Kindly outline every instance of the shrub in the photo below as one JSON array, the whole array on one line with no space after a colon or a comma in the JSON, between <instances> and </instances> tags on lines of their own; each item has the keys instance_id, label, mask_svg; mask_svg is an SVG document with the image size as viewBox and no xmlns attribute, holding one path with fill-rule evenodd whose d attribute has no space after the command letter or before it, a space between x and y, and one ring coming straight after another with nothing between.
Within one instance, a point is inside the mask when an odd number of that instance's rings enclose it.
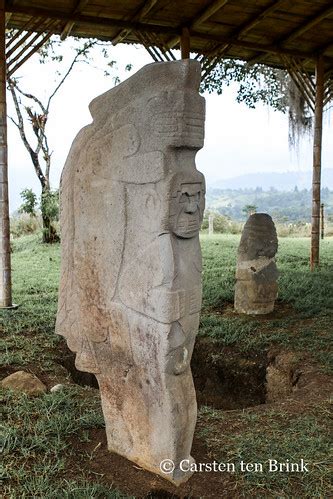
<instances>
[{"instance_id":1,"label":"shrub","mask_svg":"<svg viewBox=\"0 0 333 499\"><path fill-rule=\"evenodd\" d=\"M32 216L26 213L23 213L18 215L11 218L10 223L10 232L11 236L15 238L19 237L23 235L33 234L40 230L42 226L41 220L40 216Z\"/></svg>"}]
</instances>

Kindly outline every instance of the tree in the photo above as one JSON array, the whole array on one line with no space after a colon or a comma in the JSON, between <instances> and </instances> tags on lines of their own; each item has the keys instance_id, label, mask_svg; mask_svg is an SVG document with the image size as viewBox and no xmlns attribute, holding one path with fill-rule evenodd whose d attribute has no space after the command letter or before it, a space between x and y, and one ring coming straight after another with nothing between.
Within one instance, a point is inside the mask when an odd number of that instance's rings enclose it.
<instances>
[{"instance_id":1,"label":"tree","mask_svg":"<svg viewBox=\"0 0 333 499\"><path fill-rule=\"evenodd\" d=\"M47 135L47 125L52 101L71 73L78 62L91 62L90 53L93 47L100 47L104 58L109 59L106 44L93 39L84 40L74 39L73 56L67 68L64 72L57 71L58 81L44 104L37 96L23 90L18 78L7 77L8 88L12 97L17 118L9 117L18 130L22 141L29 154L33 167L41 186L41 201L40 205L43 228L43 242L50 243L60 240L52 221L54 217L55 198L58 194L50 189L50 174L52 151L49 145ZM48 43L39 51L40 63L45 63L50 61L57 62L63 65L63 55L58 37L52 37ZM107 64L108 68L113 68L116 62L112 60L108 60ZM128 64L125 70L130 70L132 66ZM103 74L110 75L109 71L105 70ZM113 82L119 82L116 76Z\"/></svg>"},{"instance_id":2,"label":"tree","mask_svg":"<svg viewBox=\"0 0 333 499\"><path fill-rule=\"evenodd\" d=\"M246 204L242 210L242 212L246 214L247 218L248 217L253 214L255 214L257 210L257 206L256 205L248 204L247 206Z\"/></svg>"},{"instance_id":3,"label":"tree","mask_svg":"<svg viewBox=\"0 0 333 499\"><path fill-rule=\"evenodd\" d=\"M20 193L21 199L22 197L23 202L19 209L20 214L21 213L26 213L30 215L32 217L36 217L37 213L36 214L37 202L37 198L36 194L31 190L33 189L25 189Z\"/></svg>"},{"instance_id":4,"label":"tree","mask_svg":"<svg viewBox=\"0 0 333 499\"><path fill-rule=\"evenodd\" d=\"M205 78L201 85L201 91L215 92L222 95L224 87L228 86L233 82L238 84L236 100L240 103L244 103L249 107L254 109L258 103L262 103L271 107L275 111L279 111L283 113L288 113L289 127L289 145L294 148L298 146L300 137L312 130L312 113L300 92L286 70L270 67L263 64L249 64L244 61L229 59L224 59L219 62Z\"/></svg>"},{"instance_id":5,"label":"tree","mask_svg":"<svg viewBox=\"0 0 333 499\"><path fill-rule=\"evenodd\" d=\"M262 64L256 64L250 65L243 61L231 59L222 59L205 78L201 84L201 91L215 92L219 95L223 93L224 87L228 87L231 83L235 82L239 84L236 99L240 103L244 103L249 107L254 109L259 102L263 103L272 107L274 109L286 113L288 108L288 88L289 80L288 73L284 70L272 68Z\"/></svg>"}]
</instances>

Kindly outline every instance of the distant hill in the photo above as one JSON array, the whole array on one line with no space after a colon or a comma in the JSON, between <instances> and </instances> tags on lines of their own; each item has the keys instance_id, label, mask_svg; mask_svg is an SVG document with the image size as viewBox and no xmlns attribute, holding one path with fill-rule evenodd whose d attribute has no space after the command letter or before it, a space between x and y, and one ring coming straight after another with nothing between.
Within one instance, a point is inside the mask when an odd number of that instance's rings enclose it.
<instances>
[{"instance_id":1,"label":"distant hill","mask_svg":"<svg viewBox=\"0 0 333 499\"><path fill-rule=\"evenodd\" d=\"M261 172L255 173L251 173L242 175L228 179L220 180L209 185L210 188L233 189L244 189L260 187L265 191L267 191L272 187L280 191L291 191L297 186L299 190L311 188L312 180L312 171L288 171L283 173L271 172L265 173ZM333 191L333 168L332 168L322 170L322 187L327 187Z\"/></svg>"},{"instance_id":2,"label":"distant hill","mask_svg":"<svg viewBox=\"0 0 333 499\"><path fill-rule=\"evenodd\" d=\"M230 189L208 188L206 196L206 208L227 216L235 220L244 220L245 216L243 210L246 205L252 205L256 206L258 212L262 212L269 213L276 221L287 222L310 222L311 218L312 193L310 189L301 189L295 188L291 191L280 191L273 187L266 192L260 187L256 188L236 189ZM333 191L324 186L321 192L321 200L325 206L325 216L333 216Z\"/></svg>"}]
</instances>

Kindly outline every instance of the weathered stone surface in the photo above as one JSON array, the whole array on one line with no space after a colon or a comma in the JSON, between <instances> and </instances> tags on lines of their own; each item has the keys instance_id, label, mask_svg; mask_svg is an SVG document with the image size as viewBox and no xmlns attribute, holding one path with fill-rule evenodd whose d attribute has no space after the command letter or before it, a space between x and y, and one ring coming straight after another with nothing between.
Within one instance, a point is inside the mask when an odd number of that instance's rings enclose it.
<instances>
[{"instance_id":1,"label":"weathered stone surface","mask_svg":"<svg viewBox=\"0 0 333 499\"><path fill-rule=\"evenodd\" d=\"M201 255L198 234L204 210L205 179L195 168L195 154L203 146L204 130L204 100L198 93L201 69L196 61L183 60L146 66L128 80L97 98L89 105L94 121L82 130L74 141L62 175L61 186L62 264L58 314L56 331L67 338L68 345L76 354L76 368L96 374L100 389L109 449L178 484L187 479L188 475L179 469L180 460L189 459L196 418L196 400L190 365L201 305ZM175 471L165 475L160 469L160 462L170 458L175 464Z\"/></svg>"},{"instance_id":2,"label":"weathered stone surface","mask_svg":"<svg viewBox=\"0 0 333 499\"><path fill-rule=\"evenodd\" d=\"M273 311L278 289L277 284L278 273L274 257L277 251L278 243L275 226L269 214L257 213L250 216L245 225L242 234L238 252L235 293L235 301L234 305L237 312L249 314L266 314Z\"/></svg>"},{"instance_id":3,"label":"weathered stone surface","mask_svg":"<svg viewBox=\"0 0 333 499\"><path fill-rule=\"evenodd\" d=\"M46 386L33 374L22 371L18 371L3 379L1 382L2 387L10 389L16 391L23 392L31 396L38 395L47 391Z\"/></svg>"}]
</instances>

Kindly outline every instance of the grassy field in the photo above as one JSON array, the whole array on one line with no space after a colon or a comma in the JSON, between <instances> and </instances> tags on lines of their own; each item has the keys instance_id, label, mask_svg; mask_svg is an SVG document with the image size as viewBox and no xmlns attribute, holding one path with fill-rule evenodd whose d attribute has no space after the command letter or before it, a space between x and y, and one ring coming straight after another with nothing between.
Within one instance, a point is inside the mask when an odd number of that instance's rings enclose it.
<instances>
[{"instance_id":1,"label":"grassy field","mask_svg":"<svg viewBox=\"0 0 333 499\"><path fill-rule=\"evenodd\" d=\"M77 445L85 446L92 442L92 432L104 427L98 394L94 389L81 387L73 384L58 360L63 340L54 335L60 257L58 245L49 246L41 245L34 234L13 241L13 269L14 301L21 306L15 311L2 311L0 316L2 336L1 344L3 375L22 369L35 373L50 387L58 382L67 383L65 390L30 399L23 395L2 391L5 422L3 434L5 497L80 498L107 497L144 497L132 487L108 480L102 473L92 472L86 463L93 463L98 450L77 452ZM315 367L318 375L328 376L333 363L329 359L331 334L333 327L333 238L321 242L321 268L313 273L309 273L309 239L281 239L278 255L278 265L280 272L277 312L266 319L239 316L233 313L232 307L236 254L239 236L222 236L202 236L204 297L199 337L213 342L218 352L227 347L248 355L252 352L266 354L272 347L294 352ZM309 473L242 473L238 471L223 482L227 497L328 497L328 398L324 396L313 401L311 397L277 405L265 405L240 411L223 411L207 407L200 408L196 438L205 448L210 460L226 461L266 462L271 458L296 461L302 459L312 463ZM199 493L189 488L185 489L190 497L200 497Z\"/></svg>"},{"instance_id":2,"label":"grassy field","mask_svg":"<svg viewBox=\"0 0 333 499\"><path fill-rule=\"evenodd\" d=\"M236 344L239 349L246 350L263 349L274 343L286 345L290 348L309 350L322 364L324 370L332 368L333 362L327 357L332 353L329 347L331 338L333 306L333 238L325 239L321 245L321 268L313 273L309 272L309 248L310 242L308 238L280 238L277 263L280 274L279 281L279 292L277 308L281 307L281 313L266 322L262 320L231 314L221 315L215 313L222 310L232 303L237 249L239 236L224 236L202 237L202 249L204 265L203 278L204 295L200 334L214 338L226 345Z\"/></svg>"}]
</instances>

